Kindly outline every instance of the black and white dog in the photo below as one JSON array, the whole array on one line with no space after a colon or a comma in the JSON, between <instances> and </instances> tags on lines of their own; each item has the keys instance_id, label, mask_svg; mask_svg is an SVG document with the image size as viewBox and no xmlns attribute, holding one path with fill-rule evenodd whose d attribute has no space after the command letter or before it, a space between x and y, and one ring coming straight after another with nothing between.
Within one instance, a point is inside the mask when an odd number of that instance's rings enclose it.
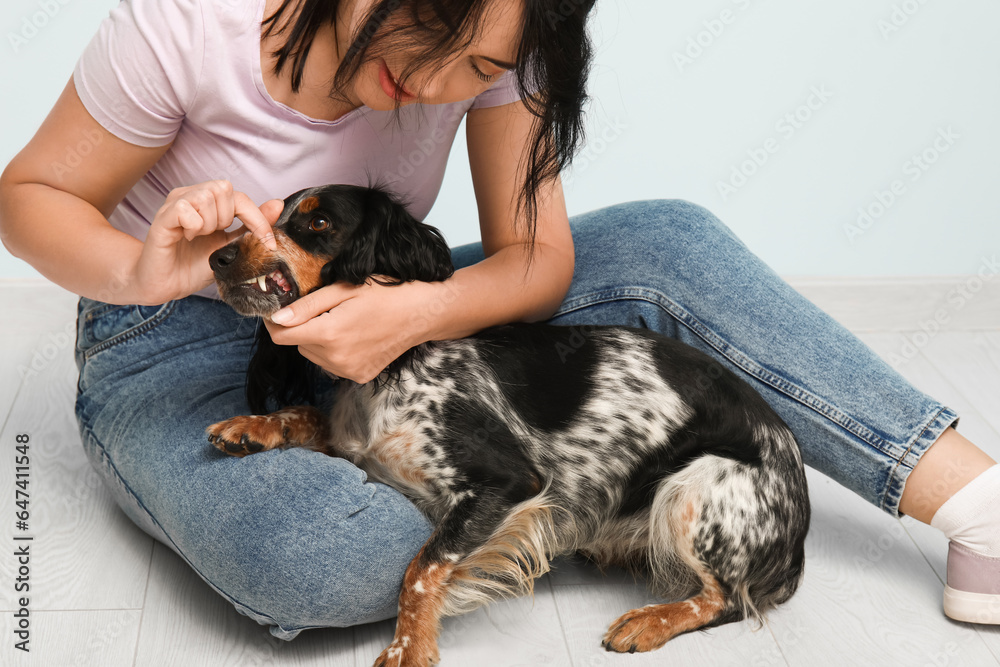
<instances>
[{"instance_id":1,"label":"black and white dog","mask_svg":"<svg viewBox=\"0 0 1000 667\"><path fill-rule=\"evenodd\" d=\"M534 324L495 327L465 339L424 343L392 363L376 381L362 385L346 381L331 415L307 405L313 367L293 347L275 345L262 325L248 376L248 398L255 415L238 417L208 427L209 441L236 457L282 446L300 446L347 459L409 497L437 526L403 577L395 639L375 664L425 666L438 662L437 639L440 617L467 611L495 597L527 593L554 556L579 551L601 564L616 564L644 574L667 602L629 611L611 625L602 642L609 651L652 651L680 633L753 617L790 598L801 580L809 512L806 481L797 443L784 422L751 387L708 356L684 344L646 330L609 326L581 328ZM331 185L302 190L289 197L274 231L278 248L273 253L249 234L214 253L210 260L222 298L241 314L265 317L304 294L336 281L358 284L375 278L391 283L446 280L453 272L449 249L437 230L416 220L391 195L377 188ZM264 416L267 399L288 407Z\"/></svg>"}]
</instances>

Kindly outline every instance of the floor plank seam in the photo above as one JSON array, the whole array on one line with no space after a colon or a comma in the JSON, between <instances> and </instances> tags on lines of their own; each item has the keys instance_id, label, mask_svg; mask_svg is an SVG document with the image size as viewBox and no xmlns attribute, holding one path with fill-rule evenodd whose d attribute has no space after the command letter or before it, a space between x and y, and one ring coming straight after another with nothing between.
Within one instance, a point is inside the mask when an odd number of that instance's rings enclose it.
<instances>
[{"instance_id":1,"label":"floor plank seam","mask_svg":"<svg viewBox=\"0 0 1000 667\"><path fill-rule=\"evenodd\" d=\"M561 633L565 650L571 667L576 667L573 658L569 640L566 634L566 627L563 622L562 617L556 597L556 587L549 580L548 591L551 598L557 623Z\"/></svg>"},{"instance_id":2,"label":"floor plank seam","mask_svg":"<svg viewBox=\"0 0 1000 667\"><path fill-rule=\"evenodd\" d=\"M141 638L149 590L153 576L153 559L156 548L156 544L155 540L150 540L150 545L149 564L147 568L146 580L144 590L142 607L135 639L135 645L133 651L133 656L132 667L137 667L138 653L141 642Z\"/></svg>"}]
</instances>

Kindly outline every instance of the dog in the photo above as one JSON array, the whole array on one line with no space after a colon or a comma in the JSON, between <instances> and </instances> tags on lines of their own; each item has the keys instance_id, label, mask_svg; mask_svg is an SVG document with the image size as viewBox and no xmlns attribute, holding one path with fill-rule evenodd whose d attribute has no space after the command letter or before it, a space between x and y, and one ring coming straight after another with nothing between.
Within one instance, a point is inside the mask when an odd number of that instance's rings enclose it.
<instances>
[{"instance_id":1,"label":"dog","mask_svg":"<svg viewBox=\"0 0 1000 667\"><path fill-rule=\"evenodd\" d=\"M608 651L650 651L683 633L749 618L761 621L763 612L791 598L803 574L809 503L799 446L789 428L753 388L707 355L683 343L643 329L614 326L572 327L521 323L490 328L464 339L428 342L412 348L366 385L344 380L329 415L307 403L316 368L292 347L275 345L261 325L248 371L247 398L253 414L213 424L206 431L211 445L234 457L282 447L303 447L352 461L373 479L398 489L435 523L433 533L409 565L402 580L395 637L374 664L427 666L437 663L440 618L470 610L497 597L527 594L555 557L577 551L602 565L620 566L647 576L656 594L673 601L630 611L611 624L601 643ZM303 295L334 282L400 284L406 281L443 281L453 274L450 251L438 230L413 218L398 198L378 187L331 185L304 189L288 197L274 231L278 249L272 252L249 233L212 254L210 261L222 299L242 315L265 317ZM268 415L268 400L281 409Z\"/></svg>"}]
</instances>

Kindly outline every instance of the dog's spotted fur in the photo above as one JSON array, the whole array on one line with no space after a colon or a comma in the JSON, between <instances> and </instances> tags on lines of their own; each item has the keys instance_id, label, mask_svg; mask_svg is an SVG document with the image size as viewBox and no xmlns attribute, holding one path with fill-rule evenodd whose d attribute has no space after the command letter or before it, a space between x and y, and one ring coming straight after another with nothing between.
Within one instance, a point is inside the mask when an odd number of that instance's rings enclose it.
<instances>
[{"instance_id":1,"label":"dog's spotted fur","mask_svg":"<svg viewBox=\"0 0 1000 667\"><path fill-rule=\"evenodd\" d=\"M631 611L612 624L602 642L609 651L652 651L680 633L759 615L792 596L801 578L809 512L804 473L797 443L784 423L754 390L711 358L679 342L645 330L616 327L578 328L519 324L489 329L466 339L426 343L406 353L371 384L342 383L331 415L301 404L273 414L234 418L208 427L209 439L220 451L239 456L280 446L304 446L351 460L374 479L398 488L437 524L434 533L407 570L402 586L396 636L376 665L428 665L437 661L436 640L440 616L464 612L497 596L526 594L554 556L580 550L599 563L620 565L645 574L658 594L675 601ZM289 196L275 231L279 250L273 254L249 235L214 254L211 261L222 297L242 314L266 316L295 298L336 280L443 280L451 275L450 252L436 230L414 220L382 190L326 185ZM248 395L254 412L266 413L266 399L287 406L311 369L292 349L275 346L260 326L259 348L249 375ZM283 273L264 290L243 282L275 267Z\"/></svg>"}]
</instances>

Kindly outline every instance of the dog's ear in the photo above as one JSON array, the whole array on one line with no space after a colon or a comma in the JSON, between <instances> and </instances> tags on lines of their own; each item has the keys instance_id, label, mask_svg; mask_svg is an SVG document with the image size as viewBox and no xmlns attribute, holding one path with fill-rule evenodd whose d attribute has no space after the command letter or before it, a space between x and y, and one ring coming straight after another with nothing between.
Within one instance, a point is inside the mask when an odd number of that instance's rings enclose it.
<instances>
[{"instance_id":1,"label":"dog's ear","mask_svg":"<svg viewBox=\"0 0 1000 667\"><path fill-rule=\"evenodd\" d=\"M438 229L414 219L404 207L383 191L372 189L364 196L362 220L338 256L322 268L321 277L324 284L341 281L359 285L372 275L384 275L394 279L383 284L397 284L410 281L440 281L449 278L454 272L450 249Z\"/></svg>"},{"instance_id":2,"label":"dog's ear","mask_svg":"<svg viewBox=\"0 0 1000 667\"><path fill-rule=\"evenodd\" d=\"M260 322L257 329L251 359L248 366L245 389L247 400L253 414L267 414L282 407L305 404L316 405L315 387L318 376L317 367L300 354L295 346L278 345L273 342L266 327ZM274 404L273 408L268 406L269 398Z\"/></svg>"}]
</instances>

